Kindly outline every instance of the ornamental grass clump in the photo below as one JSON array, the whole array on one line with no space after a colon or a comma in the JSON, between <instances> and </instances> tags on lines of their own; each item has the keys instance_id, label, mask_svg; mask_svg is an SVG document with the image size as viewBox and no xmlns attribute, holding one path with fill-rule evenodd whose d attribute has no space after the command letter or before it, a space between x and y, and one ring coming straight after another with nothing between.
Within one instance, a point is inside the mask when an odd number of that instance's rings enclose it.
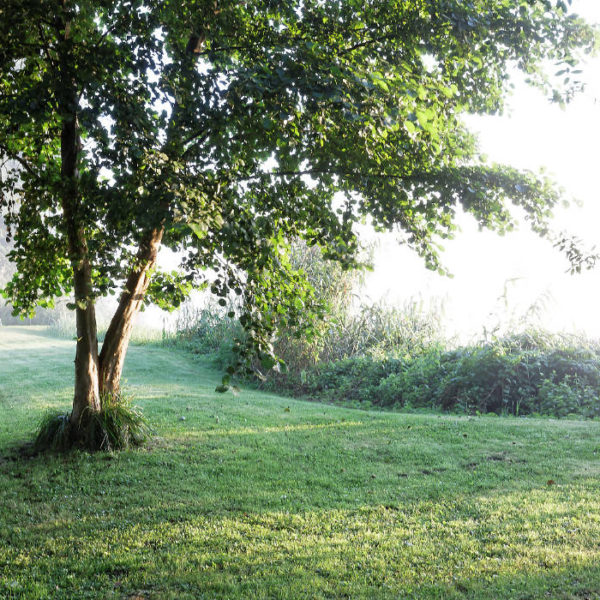
<instances>
[{"instance_id":1,"label":"ornamental grass clump","mask_svg":"<svg viewBox=\"0 0 600 600\"><path fill-rule=\"evenodd\" d=\"M72 447L72 435L70 421L70 413L63 413L57 414L53 412L48 412L41 420L36 438L34 442L34 449L36 452L49 451L64 451Z\"/></svg>"},{"instance_id":2,"label":"ornamental grass clump","mask_svg":"<svg viewBox=\"0 0 600 600\"><path fill-rule=\"evenodd\" d=\"M118 392L110 394L101 394L101 411L87 410L82 417L86 422L86 427L78 427L72 422L70 413L63 414L48 413L41 421L34 444L34 450L38 452L49 451L62 451L77 448L93 451L113 451L140 446L149 439L151 432L139 407L132 405L132 399ZM84 435L78 435L79 431L84 431Z\"/></svg>"}]
</instances>

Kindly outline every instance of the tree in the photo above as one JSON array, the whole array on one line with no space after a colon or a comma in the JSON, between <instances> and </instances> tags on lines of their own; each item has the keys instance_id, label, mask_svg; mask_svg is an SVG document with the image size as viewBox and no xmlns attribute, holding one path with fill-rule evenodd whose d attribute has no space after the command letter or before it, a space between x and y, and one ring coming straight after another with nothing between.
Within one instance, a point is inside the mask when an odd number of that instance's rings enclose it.
<instances>
[{"instance_id":1,"label":"tree","mask_svg":"<svg viewBox=\"0 0 600 600\"><path fill-rule=\"evenodd\" d=\"M551 210L560 197L551 184L528 173L484 164L460 116L467 112L500 113L513 65L562 100L571 88L553 85L541 68L542 60L558 66L567 80L580 54L595 46L595 31L568 11L562 0L207 0L4 0L0 14L0 156L7 161L0 186L0 202L14 245L10 255L18 271L4 291L17 312L26 314L62 295L73 292L77 329L74 402L70 420L76 438L85 434L89 415L101 409L101 397L117 392L133 320L143 302L156 301L163 306L175 306L192 286L207 285L223 302L230 293L241 298L240 320L248 334L238 348L239 366L250 352L259 352L266 367L274 364L270 345L277 326L304 322L316 305L302 277L289 266L289 240L298 236L347 268L357 266L356 222L368 218L377 229L399 228L431 268L439 268L436 241L453 235L459 205L474 216L482 226L502 232L514 225L509 203L522 207L533 229L545 235ZM120 291L120 301L99 352L94 305L97 298ZM181 275L157 272L155 260L161 244L183 253Z\"/></svg>"}]
</instances>

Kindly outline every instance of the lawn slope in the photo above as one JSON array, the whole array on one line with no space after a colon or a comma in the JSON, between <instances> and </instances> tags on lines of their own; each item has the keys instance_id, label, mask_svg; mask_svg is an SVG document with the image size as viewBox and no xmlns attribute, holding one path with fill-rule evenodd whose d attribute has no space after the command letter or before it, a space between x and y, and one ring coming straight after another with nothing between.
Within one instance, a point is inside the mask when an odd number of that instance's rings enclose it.
<instances>
[{"instance_id":1,"label":"lawn slope","mask_svg":"<svg viewBox=\"0 0 600 600\"><path fill-rule=\"evenodd\" d=\"M76 452L66 456L19 457L14 448L32 438L36 423L47 409L69 410L74 346L35 327L0 327L0 598L190 598L527 598L600 599L600 423L592 422L390 414L349 410L243 390L237 397L212 393L220 374L187 354L150 346L131 347L126 368L127 390L133 394L157 432L150 448L113 454Z\"/></svg>"}]
</instances>

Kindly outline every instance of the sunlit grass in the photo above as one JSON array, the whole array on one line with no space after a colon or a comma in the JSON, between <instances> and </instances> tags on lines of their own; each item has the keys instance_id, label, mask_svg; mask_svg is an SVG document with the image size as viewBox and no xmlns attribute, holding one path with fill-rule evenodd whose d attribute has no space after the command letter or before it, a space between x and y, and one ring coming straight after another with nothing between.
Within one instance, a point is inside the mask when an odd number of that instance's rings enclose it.
<instances>
[{"instance_id":1,"label":"sunlit grass","mask_svg":"<svg viewBox=\"0 0 600 600\"><path fill-rule=\"evenodd\" d=\"M136 451L19 458L14 446L32 437L37 422L47 408L69 410L73 345L30 328L0 328L0 598L31 598L545 598L578 599L600 598L600 425L594 422L413 415L355 411L246 391L236 397L212 393L220 374L185 354L154 347L132 347L126 373L128 392L133 394L157 432L151 447Z\"/></svg>"}]
</instances>

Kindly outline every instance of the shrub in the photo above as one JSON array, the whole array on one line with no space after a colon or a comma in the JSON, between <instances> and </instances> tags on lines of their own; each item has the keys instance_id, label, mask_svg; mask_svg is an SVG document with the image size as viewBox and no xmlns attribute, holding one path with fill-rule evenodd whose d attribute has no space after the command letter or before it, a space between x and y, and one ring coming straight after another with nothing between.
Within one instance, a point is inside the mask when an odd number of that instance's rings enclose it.
<instances>
[{"instance_id":1,"label":"shrub","mask_svg":"<svg viewBox=\"0 0 600 600\"><path fill-rule=\"evenodd\" d=\"M584 341L578 347L575 340L558 336L520 334L503 339L447 350L439 343L402 357L368 355L335 361L306 370L299 377L292 375L275 377L269 384L272 388L327 401L344 402L354 405L453 411L470 414L508 414L517 416L535 414L563 417L573 414L589 418L600 415L600 353L595 345Z\"/></svg>"},{"instance_id":2,"label":"shrub","mask_svg":"<svg viewBox=\"0 0 600 600\"><path fill-rule=\"evenodd\" d=\"M179 313L177 319L175 336L166 340L166 343L180 346L196 354L214 354L221 357L221 362L227 362L236 338L243 335L243 330L239 322L227 315L233 307L225 309L215 302L209 301L200 307L196 307L190 303L186 304Z\"/></svg>"},{"instance_id":3,"label":"shrub","mask_svg":"<svg viewBox=\"0 0 600 600\"><path fill-rule=\"evenodd\" d=\"M292 376L288 377L284 383L278 378L278 386L285 385L287 390L291 388L298 395L305 395L315 398L338 402L346 401L367 402L376 404L376 391L380 381L392 373L397 372L401 367L401 360L390 358L383 360L375 360L370 357L353 357L320 365L316 368L303 373L299 378Z\"/></svg>"},{"instance_id":4,"label":"shrub","mask_svg":"<svg viewBox=\"0 0 600 600\"><path fill-rule=\"evenodd\" d=\"M433 347L428 351L424 352L413 359L408 360L402 363L402 368L391 373L379 382L374 394L376 404L387 407L428 407L433 408L438 405L436 380L444 370L441 361L443 354L439 347Z\"/></svg>"},{"instance_id":5,"label":"shrub","mask_svg":"<svg viewBox=\"0 0 600 600\"><path fill-rule=\"evenodd\" d=\"M545 379L540 387L537 398L539 413L559 417L566 417L572 415L579 415L588 418L600 417L600 404L598 390L586 385L582 385L578 378L567 375L563 380L558 383L553 382L552 379Z\"/></svg>"},{"instance_id":6,"label":"shrub","mask_svg":"<svg viewBox=\"0 0 600 600\"><path fill-rule=\"evenodd\" d=\"M325 320L313 328L315 336L298 338L297 331L283 328L274 344L275 353L287 363L285 372L270 372L266 381L251 382L274 391L352 405L456 411L469 414L498 414L525 415L537 413L559 416L575 413L582 416L595 416L599 414L600 376L600 346L595 342L573 336L552 334L538 328L522 329L502 337L497 336L498 326L489 339L457 348L443 336L441 320L443 306L433 306L426 311L421 303L411 302L400 308L391 308L381 304L353 306L353 277L321 258L320 250L299 244L292 247L291 260L298 270L303 271L326 306ZM222 368L233 361L231 349L236 339L245 335L239 324L230 317L236 307L225 309L216 305L207 305L194 313L191 306L184 315L186 324L180 328L175 340L197 353L213 353ZM525 327L528 321L522 318L519 327Z\"/></svg>"}]
</instances>

